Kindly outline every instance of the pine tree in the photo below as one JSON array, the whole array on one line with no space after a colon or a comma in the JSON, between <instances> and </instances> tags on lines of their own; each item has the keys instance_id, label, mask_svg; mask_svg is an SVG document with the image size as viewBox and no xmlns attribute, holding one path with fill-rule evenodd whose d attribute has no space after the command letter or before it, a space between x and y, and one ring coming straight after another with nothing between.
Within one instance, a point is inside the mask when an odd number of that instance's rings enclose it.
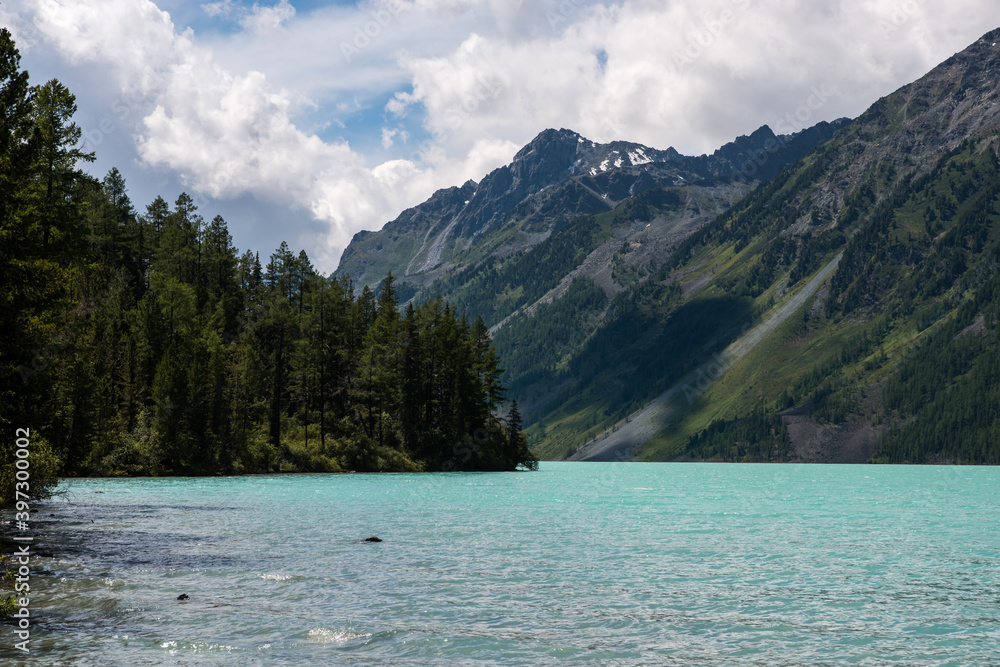
<instances>
[{"instance_id":1,"label":"pine tree","mask_svg":"<svg viewBox=\"0 0 1000 667\"><path fill-rule=\"evenodd\" d=\"M148 232L148 242L151 248L155 248L159 242L159 237L163 230L170 212L168 203L160 196L157 196L151 204L147 205L146 213L143 217L142 221Z\"/></svg>"},{"instance_id":2,"label":"pine tree","mask_svg":"<svg viewBox=\"0 0 1000 667\"><path fill-rule=\"evenodd\" d=\"M17 435L12 429L38 422L28 418L35 413L31 406L48 404L52 399L52 392L47 390L44 374L54 359L43 351L57 335L65 318L64 285L68 282L64 256L49 257L46 243L51 237L53 224L64 229L69 220L51 220L42 216L45 190L39 187L42 150L46 145L44 132L35 121L38 108L27 72L20 69L20 55L7 28L0 28L0 237L3 246L0 252L0 436L0 506L13 501L15 440ZM45 464L49 451L47 442L36 429L33 440L32 493L43 496L54 480L56 461L53 457L51 469ZM72 168L71 160L67 160L63 167Z\"/></svg>"},{"instance_id":3,"label":"pine tree","mask_svg":"<svg viewBox=\"0 0 1000 667\"><path fill-rule=\"evenodd\" d=\"M368 333L364 363L367 368L370 395L369 406L369 420L373 431L369 434L381 445L387 444L387 431L394 426L392 416L396 414L399 400L401 349L400 344L398 307L393 278L390 272L380 284L375 319Z\"/></svg>"},{"instance_id":4,"label":"pine tree","mask_svg":"<svg viewBox=\"0 0 1000 667\"><path fill-rule=\"evenodd\" d=\"M31 327L28 314L47 299L47 294L37 292L36 285L45 284L43 272L35 265L38 249L30 234L30 211L34 169L40 150L41 136L31 119L33 96L26 71L20 70L20 55L7 28L0 28L0 235L3 239L3 250L0 254L0 338L3 342L0 366L0 425L16 420L25 414L24 378L33 377L37 372L33 365L34 350L43 347L43 338Z\"/></svg>"},{"instance_id":5,"label":"pine tree","mask_svg":"<svg viewBox=\"0 0 1000 667\"><path fill-rule=\"evenodd\" d=\"M51 242L55 241L65 246L72 238L77 215L76 204L71 195L82 174L75 168L79 161L93 161L95 156L78 148L82 131L71 120L77 109L75 98L61 83L54 79L37 88L34 92L32 117L37 127L39 141L38 169L41 179L41 201L38 211L39 223L42 229L42 248L47 254Z\"/></svg>"},{"instance_id":6,"label":"pine tree","mask_svg":"<svg viewBox=\"0 0 1000 667\"><path fill-rule=\"evenodd\" d=\"M412 302L407 304L405 315L402 321L401 332L402 359L399 371L400 375L400 422L402 445L410 455L417 455L421 449L421 409L422 387L422 338Z\"/></svg>"},{"instance_id":7,"label":"pine tree","mask_svg":"<svg viewBox=\"0 0 1000 667\"><path fill-rule=\"evenodd\" d=\"M475 354L475 368L479 382L485 392L487 414L491 416L503 400L505 391L501 379L505 370L499 367L499 359L485 323L481 316L477 316L472 328L473 347Z\"/></svg>"},{"instance_id":8,"label":"pine tree","mask_svg":"<svg viewBox=\"0 0 1000 667\"><path fill-rule=\"evenodd\" d=\"M175 202L175 209L165 219L154 256L153 267L154 272L170 276L176 280L189 285L196 285L199 274L200 245L199 236L201 217L196 213L197 209L192 200L186 193L182 193Z\"/></svg>"},{"instance_id":9,"label":"pine tree","mask_svg":"<svg viewBox=\"0 0 1000 667\"><path fill-rule=\"evenodd\" d=\"M536 470L538 466L537 458L531 452L527 445L527 440L523 432L523 421L515 398L512 402L507 418L507 431L508 441L506 450L505 463L511 469L520 465L530 470Z\"/></svg>"}]
</instances>

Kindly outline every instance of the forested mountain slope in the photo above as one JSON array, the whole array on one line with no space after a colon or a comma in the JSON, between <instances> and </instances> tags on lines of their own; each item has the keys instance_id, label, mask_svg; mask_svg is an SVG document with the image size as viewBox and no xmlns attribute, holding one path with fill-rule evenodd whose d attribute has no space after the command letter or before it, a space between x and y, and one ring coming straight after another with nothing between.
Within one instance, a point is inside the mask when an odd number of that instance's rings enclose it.
<instances>
[{"instance_id":1,"label":"forested mountain slope","mask_svg":"<svg viewBox=\"0 0 1000 667\"><path fill-rule=\"evenodd\" d=\"M1000 419L996 391L1000 377L997 317L1000 258L1000 101L997 90L1000 79L1000 31L993 31L919 80L880 100L828 142L685 240L644 288L655 294L651 301L663 310L658 345L670 353L634 352L631 365L624 358L601 383L605 386L653 364L665 391L683 379L670 364L704 370L677 410L664 411L657 436L619 442L618 457L828 461L959 462L1000 463ZM597 387L584 381L573 390L577 396L590 385L595 398L583 408L569 399L536 424L534 435L550 457L584 445L575 455L584 458L630 422L593 418L614 404ZM739 360L725 354L726 347L750 326L773 315L816 272L842 254L837 270L798 310ZM687 314L699 304L724 306L723 324L702 323ZM686 345L680 336L666 334L674 321L681 330L703 332L698 345ZM711 277L686 300L675 295L704 276ZM582 421L597 442L583 443L577 433ZM711 366L712 354L722 355L724 373Z\"/></svg>"},{"instance_id":2,"label":"forested mountain slope","mask_svg":"<svg viewBox=\"0 0 1000 667\"><path fill-rule=\"evenodd\" d=\"M481 316L491 329L506 369L505 380L533 422L553 397L553 374L575 356L588 354L582 346L602 329L607 336L617 326L612 322L680 242L758 185L760 178L772 176L834 134L846 121L821 124L792 136L777 136L766 126L721 148L710 156L684 157L672 149L661 151L625 142L595 144L568 130L546 130L516 155L512 163L487 175L481 182L441 191L422 205L406 211L378 233L360 232L344 254L339 271L367 277L391 270L398 279L399 294L418 303L440 295L464 311Z\"/></svg>"},{"instance_id":3,"label":"forested mountain slope","mask_svg":"<svg viewBox=\"0 0 1000 667\"><path fill-rule=\"evenodd\" d=\"M880 100L856 120L827 127L811 149L796 154L756 187L738 172L702 173L690 181L655 182L588 210L585 175L562 178L480 228L452 219L436 221L456 242L409 277L417 301L442 292L492 327L511 388L522 399L532 445L544 457L607 458L844 461L946 461L999 462L995 400L997 348L994 300L998 254L998 63L997 32L991 32L917 81ZM562 192L537 228L525 222L551 192ZM559 168L593 164L566 149ZM679 169L683 160L669 151L658 158L663 169ZM388 225L378 238L387 249L395 226ZM540 152L537 145L519 153L521 161ZM563 133L542 133L550 142ZM653 403L664 409L639 411Z\"/></svg>"}]
</instances>

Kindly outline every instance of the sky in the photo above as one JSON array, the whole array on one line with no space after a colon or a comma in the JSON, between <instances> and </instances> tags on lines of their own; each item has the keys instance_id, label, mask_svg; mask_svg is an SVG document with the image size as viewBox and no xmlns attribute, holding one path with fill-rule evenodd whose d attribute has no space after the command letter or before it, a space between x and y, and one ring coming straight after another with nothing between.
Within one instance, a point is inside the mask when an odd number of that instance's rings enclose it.
<instances>
[{"instance_id":1,"label":"sky","mask_svg":"<svg viewBox=\"0 0 1000 667\"><path fill-rule=\"evenodd\" d=\"M84 169L99 177L119 167L139 213L159 194L172 203L182 191L191 194L205 219L223 215L239 249L259 252L263 261L285 240L294 252L304 248L319 271L331 272L356 231L376 230L438 189L476 180L511 160L517 150L546 128L570 128L595 141L627 140L691 155L706 153L767 123L779 135L840 117L856 117L880 97L917 78L1000 24L1000 7L992 0L446 0L0 0L0 24L12 31L33 84L57 78L76 95L84 146L98 157Z\"/></svg>"}]
</instances>

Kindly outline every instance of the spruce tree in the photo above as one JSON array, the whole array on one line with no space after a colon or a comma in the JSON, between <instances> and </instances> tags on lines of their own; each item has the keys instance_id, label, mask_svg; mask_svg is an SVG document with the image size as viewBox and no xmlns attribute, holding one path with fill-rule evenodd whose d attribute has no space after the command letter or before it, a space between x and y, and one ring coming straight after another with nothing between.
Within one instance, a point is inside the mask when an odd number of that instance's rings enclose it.
<instances>
[{"instance_id":1,"label":"spruce tree","mask_svg":"<svg viewBox=\"0 0 1000 667\"><path fill-rule=\"evenodd\" d=\"M85 152L78 147L82 131L71 120L77 109L75 98L64 85L54 79L38 87L34 92L32 116L36 125L39 139L38 169L41 181L41 201L38 211L38 217L41 228L43 251L47 252L52 241L60 243L64 249L70 241L77 216L76 205L71 195L76 184L82 174L75 168L79 161L94 161L94 152Z\"/></svg>"}]
</instances>

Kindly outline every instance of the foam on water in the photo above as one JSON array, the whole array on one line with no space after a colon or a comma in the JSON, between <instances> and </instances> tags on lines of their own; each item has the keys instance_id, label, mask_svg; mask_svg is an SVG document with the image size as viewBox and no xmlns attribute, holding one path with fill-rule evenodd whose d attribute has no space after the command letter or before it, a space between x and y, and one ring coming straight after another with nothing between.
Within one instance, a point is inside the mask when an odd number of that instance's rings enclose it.
<instances>
[{"instance_id":1,"label":"foam on water","mask_svg":"<svg viewBox=\"0 0 1000 667\"><path fill-rule=\"evenodd\" d=\"M350 632L340 629L334 629L322 627L312 628L308 633L308 638L312 641L331 644L343 644L357 639L361 639L371 637L371 634L362 634Z\"/></svg>"}]
</instances>

